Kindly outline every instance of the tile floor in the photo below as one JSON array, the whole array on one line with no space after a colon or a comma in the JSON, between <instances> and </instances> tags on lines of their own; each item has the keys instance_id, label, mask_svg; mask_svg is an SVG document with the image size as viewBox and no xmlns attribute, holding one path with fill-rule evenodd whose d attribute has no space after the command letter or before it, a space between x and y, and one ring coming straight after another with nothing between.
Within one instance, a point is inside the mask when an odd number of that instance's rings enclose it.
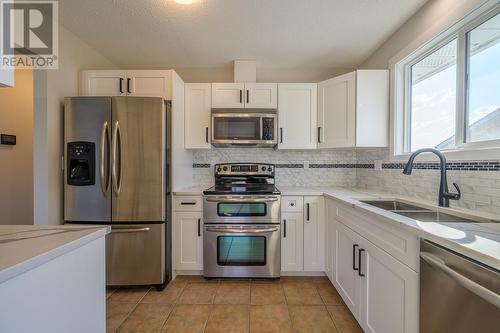
<instances>
[{"instance_id":1,"label":"tile floor","mask_svg":"<svg viewBox=\"0 0 500 333\"><path fill-rule=\"evenodd\" d=\"M206 280L201 277L179 276L161 292L149 288L117 289L107 289L107 332L219 332L246 332L259 333L284 332L316 333L325 332L356 333L362 331L333 286L326 277L283 277L278 281L230 280Z\"/></svg>"}]
</instances>

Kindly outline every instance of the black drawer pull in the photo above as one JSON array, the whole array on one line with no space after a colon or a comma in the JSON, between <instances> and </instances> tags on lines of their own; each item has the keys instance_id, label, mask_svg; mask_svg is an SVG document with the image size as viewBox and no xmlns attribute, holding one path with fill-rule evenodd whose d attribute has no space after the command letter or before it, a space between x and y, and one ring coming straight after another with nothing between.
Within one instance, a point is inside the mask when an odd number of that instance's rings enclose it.
<instances>
[{"instance_id":1,"label":"black drawer pull","mask_svg":"<svg viewBox=\"0 0 500 333\"><path fill-rule=\"evenodd\" d=\"M358 252L358 262L359 266L358 273L359 276L363 277L366 275L361 272L362 262L362 253L366 251L363 249L359 249Z\"/></svg>"},{"instance_id":2,"label":"black drawer pull","mask_svg":"<svg viewBox=\"0 0 500 333\"><path fill-rule=\"evenodd\" d=\"M196 205L196 202L181 202L181 205Z\"/></svg>"},{"instance_id":3,"label":"black drawer pull","mask_svg":"<svg viewBox=\"0 0 500 333\"><path fill-rule=\"evenodd\" d=\"M243 103L243 97L242 96L243 92L241 89L239 92L239 97L240 103Z\"/></svg>"}]
</instances>

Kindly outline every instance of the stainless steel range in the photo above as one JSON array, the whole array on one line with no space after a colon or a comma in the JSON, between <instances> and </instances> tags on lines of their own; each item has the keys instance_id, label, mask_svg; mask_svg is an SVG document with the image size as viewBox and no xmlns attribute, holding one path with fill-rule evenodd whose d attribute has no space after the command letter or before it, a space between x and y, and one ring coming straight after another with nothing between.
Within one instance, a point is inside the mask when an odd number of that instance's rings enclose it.
<instances>
[{"instance_id":1,"label":"stainless steel range","mask_svg":"<svg viewBox=\"0 0 500 333\"><path fill-rule=\"evenodd\" d=\"M280 212L281 198L280 193L275 186L275 167L271 164L216 164L215 169L215 186L204 191L204 276L209 278L222 277L267 278L278 278L280 274Z\"/></svg>"}]
</instances>

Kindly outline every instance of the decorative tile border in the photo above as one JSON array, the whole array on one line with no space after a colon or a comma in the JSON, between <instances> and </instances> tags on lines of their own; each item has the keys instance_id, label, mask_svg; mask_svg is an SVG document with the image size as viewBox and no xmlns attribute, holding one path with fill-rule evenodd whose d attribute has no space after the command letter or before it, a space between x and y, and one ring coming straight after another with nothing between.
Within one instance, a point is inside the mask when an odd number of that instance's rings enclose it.
<instances>
[{"instance_id":1,"label":"decorative tile border","mask_svg":"<svg viewBox=\"0 0 500 333\"><path fill-rule=\"evenodd\" d=\"M447 162L447 170L468 171L500 171L500 161L475 161L471 162ZM374 163L310 163L308 168L315 169L374 169ZM429 170L440 170L440 165L436 162L415 162L412 169ZM275 164L275 168L305 169L304 164L284 163ZM406 163L382 163L382 169L403 169L406 165ZM211 168L211 163L193 163L193 168Z\"/></svg>"}]
</instances>

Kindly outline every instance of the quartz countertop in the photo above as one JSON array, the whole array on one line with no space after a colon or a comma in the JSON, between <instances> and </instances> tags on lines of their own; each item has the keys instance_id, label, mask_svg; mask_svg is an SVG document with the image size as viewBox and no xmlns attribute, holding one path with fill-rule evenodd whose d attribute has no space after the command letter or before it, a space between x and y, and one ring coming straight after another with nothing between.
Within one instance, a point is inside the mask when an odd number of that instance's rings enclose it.
<instances>
[{"instance_id":1,"label":"quartz countertop","mask_svg":"<svg viewBox=\"0 0 500 333\"><path fill-rule=\"evenodd\" d=\"M22 225L0 225L0 284L27 271L37 267L59 256L74 250L94 240L104 236L110 232L110 227L94 227L56 225L44 226Z\"/></svg>"},{"instance_id":2,"label":"quartz countertop","mask_svg":"<svg viewBox=\"0 0 500 333\"><path fill-rule=\"evenodd\" d=\"M207 189L212 186L206 185L200 185L196 186L196 185L190 187L178 189L179 190L174 190L173 193L175 195L203 195L203 191Z\"/></svg>"}]
</instances>

